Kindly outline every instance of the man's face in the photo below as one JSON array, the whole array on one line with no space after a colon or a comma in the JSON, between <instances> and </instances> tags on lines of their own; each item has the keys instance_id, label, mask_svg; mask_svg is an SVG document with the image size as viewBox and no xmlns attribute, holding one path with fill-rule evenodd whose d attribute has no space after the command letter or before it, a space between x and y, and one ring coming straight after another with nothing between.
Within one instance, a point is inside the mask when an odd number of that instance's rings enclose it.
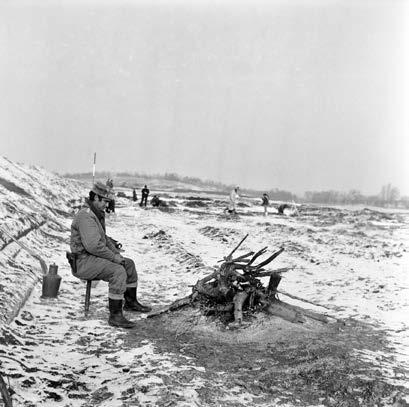
<instances>
[{"instance_id":1,"label":"man's face","mask_svg":"<svg viewBox=\"0 0 409 407\"><path fill-rule=\"evenodd\" d=\"M101 211L105 211L106 207L108 206L109 200L105 199L107 198L103 198L100 200L99 201L100 197L98 196L96 196L94 201L94 205L97 209Z\"/></svg>"}]
</instances>

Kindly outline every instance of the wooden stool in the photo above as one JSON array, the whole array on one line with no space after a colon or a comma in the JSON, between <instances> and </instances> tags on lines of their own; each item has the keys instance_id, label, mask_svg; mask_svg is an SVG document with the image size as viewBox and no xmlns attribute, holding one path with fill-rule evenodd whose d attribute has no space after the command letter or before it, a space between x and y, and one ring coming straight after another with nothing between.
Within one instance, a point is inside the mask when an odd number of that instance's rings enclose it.
<instances>
[{"instance_id":1,"label":"wooden stool","mask_svg":"<svg viewBox=\"0 0 409 407\"><path fill-rule=\"evenodd\" d=\"M90 303L91 291L91 285L93 280L83 280L87 282L86 286L85 303L85 312L88 312L89 310Z\"/></svg>"},{"instance_id":2,"label":"wooden stool","mask_svg":"<svg viewBox=\"0 0 409 407\"><path fill-rule=\"evenodd\" d=\"M99 281L99 279L91 279L89 280L83 279L77 276L77 269L76 265L77 255L73 253L67 251L66 254L67 259L71 267L72 274L83 281L86 282L85 303L84 308L86 313L87 312L89 311L90 304L91 292L92 282L95 281Z\"/></svg>"}]
</instances>

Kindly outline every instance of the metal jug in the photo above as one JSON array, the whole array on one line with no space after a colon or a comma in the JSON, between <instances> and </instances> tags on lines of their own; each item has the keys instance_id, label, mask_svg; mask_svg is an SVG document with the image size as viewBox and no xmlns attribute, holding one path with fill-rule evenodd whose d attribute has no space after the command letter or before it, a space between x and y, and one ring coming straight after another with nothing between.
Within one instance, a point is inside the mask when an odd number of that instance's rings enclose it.
<instances>
[{"instance_id":1,"label":"metal jug","mask_svg":"<svg viewBox=\"0 0 409 407\"><path fill-rule=\"evenodd\" d=\"M57 297L62 277L57 273L59 267L55 263L49 266L49 270L47 274L43 276L42 291L42 298L53 298Z\"/></svg>"}]
</instances>

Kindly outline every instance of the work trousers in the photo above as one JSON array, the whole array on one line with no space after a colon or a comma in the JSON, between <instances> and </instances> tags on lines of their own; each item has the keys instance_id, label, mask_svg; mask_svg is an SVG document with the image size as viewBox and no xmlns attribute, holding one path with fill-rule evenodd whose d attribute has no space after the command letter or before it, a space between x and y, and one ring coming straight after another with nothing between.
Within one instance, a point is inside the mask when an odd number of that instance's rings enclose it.
<instances>
[{"instance_id":1,"label":"work trousers","mask_svg":"<svg viewBox=\"0 0 409 407\"><path fill-rule=\"evenodd\" d=\"M123 266L105 259L91 255L85 254L79 256L77 263L77 277L81 279L91 279L107 281L109 284L109 298L114 299L123 299L123 295L127 287L137 287L138 277L136 270L134 261L129 258L125 258L125 265Z\"/></svg>"}]
</instances>

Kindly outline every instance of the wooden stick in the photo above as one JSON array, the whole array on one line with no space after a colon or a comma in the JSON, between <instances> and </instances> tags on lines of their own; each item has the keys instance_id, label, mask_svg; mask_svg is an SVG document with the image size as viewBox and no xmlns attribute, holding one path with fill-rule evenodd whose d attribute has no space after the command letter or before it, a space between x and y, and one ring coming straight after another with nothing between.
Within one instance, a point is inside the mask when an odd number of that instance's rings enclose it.
<instances>
[{"instance_id":1,"label":"wooden stick","mask_svg":"<svg viewBox=\"0 0 409 407\"><path fill-rule=\"evenodd\" d=\"M250 266L246 263L242 263L236 262L235 263L231 263L234 268L237 269L241 269L245 270L246 273L250 273L250 272L258 270L257 266Z\"/></svg>"},{"instance_id":2,"label":"wooden stick","mask_svg":"<svg viewBox=\"0 0 409 407\"><path fill-rule=\"evenodd\" d=\"M264 261L258 264L257 267L259 269L271 262L273 260L284 251L284 248L280 248L280 249L267 259Z\"/></svg>"},{"instance_id":3,"label":"wooden stick","mask_svg":"<svg viewBox=\"0 0 409 407\"><path fill-rule=\"evenodd\" d=\"M240 292L237 292L233 299L234 309L234 322L240 325L243 321L243 317L242 308L243 304L247 298L249 294L247 292L243 291L238 291Z\"/></svg>"},{"instance_id":4,"label":"wooden stick","mask_svg":"<svg viewBox=\"0 0 409 407\"><path fill-rule=\"evenodd\" d=\"M162 308L156 311L153 311L148 314L147 313L147 318L155 317L156 316L160 315L169 311L173 311L186 305L187 305L196 298L195 293L190 295L182 298L175 301L169 305Z\"/></svg>"},{"instance_id":5,"label":"wooden stick","mask_svg":"<svg viewBox=\"0 0 409 407\"><path fill-rule=\"evenodd\" d=\"M317 320L321 322L328 323L328 315L322 314L306 309L287 303L282 302L280 301L281 304L285 304L285 306L299 312L304 315L310 318ZM334 317L329 317L332 318Z\"/></svg>"},{"instance_id":6,"label":"wooden stick","mask_svg":"<svg viewBox=\"0 0 409 407\"><path fill-rule=\"evenodd\" d=\"M280 290L276 290L276 292L297 300L305 302L316 306L325 308L329 310L331 310L332 309L328 307L302 298L288 293Z\"/></svg>"},{"instance_id":7,"label":"wooden stick","mask_svg":"<svg viewBox=\"0 0 409 407\"><path fill-rule=\"evenodd\" d=\"M244 255L238 257L230 261L234 262L237 262L242 260L249 256L254 254L254 252L252 251Z\"/></svg>"},{"instance_id":8,"label":"wooden stick","mask_svg":"<svg viewBox=\"0 0 409 407\"><path fill-rule=\"evenodd\" d=\"M272 276L270 275L276 273L279 274L285 272L286 272L293 269L292 267L283 267L285 268L281 268L269 271L263 272L259 272L252 275L255 277L263 277Z\"/></svg>"},{"instance_id":9,"label":"wooden stick","mask_svg":"<svg viewBox=\"0 0 409 407\"><path fill-rule=\"evenodd\" d=\"M257 252L247 264L250 265L261 255L264 254L267 248L267 246L263 248Z\"/></svg>"},{"instance_id":10,"label":"wooden stick","mask_svg":"<svg viewBox=\"0 0 409 407\"><path fill-rule=\"evenodd\" d=\"M238 244L231 252L226 258L227 259L231 259L233 254L234 254L234 253L241 245L248 236L248 235L247 233L244 237Z\"/></svg>"}]
</instances>

